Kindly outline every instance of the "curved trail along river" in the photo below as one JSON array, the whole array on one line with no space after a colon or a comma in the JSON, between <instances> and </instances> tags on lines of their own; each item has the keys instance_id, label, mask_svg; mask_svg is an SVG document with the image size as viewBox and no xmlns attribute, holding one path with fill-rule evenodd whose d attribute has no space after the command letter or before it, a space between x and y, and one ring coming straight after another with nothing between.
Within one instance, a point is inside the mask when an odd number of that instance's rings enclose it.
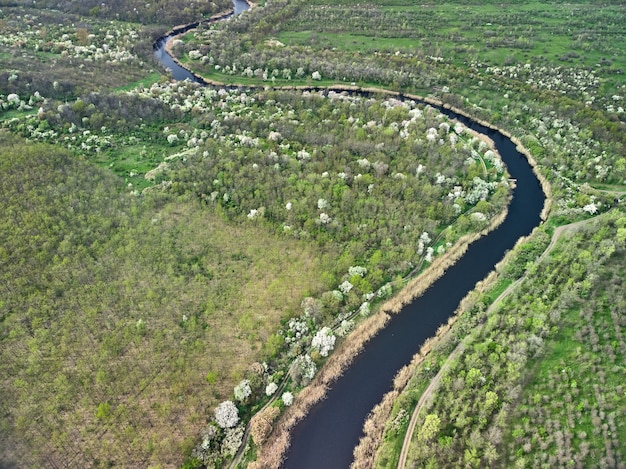
<instances>
[{"instance_id":1,"label":"curved trail along river","mask_svg":"<svg viewBox=\"0 0 626 469\"><path fill-rule=\"evenodd\" d=\"M512 178L518 179L506 219L497 229L470 245L467 253L424 293L391 319L386 327L375 336L328 392L325 399L313 407L306 418L297 425L292 436L292 443L283 466L290 469L337 469L349 467L352 460L353 450L362 434L362 426L368 414L391 388L393 377L400 368L409 363L426 339L433 336L438 328L452 315L463 297L488 274L520 237L527 235L539 224L545 196L538 181L525 157L516 150L515 144L498 132L448 110L439 108L441 112L464 123L468 127L492 138ZM188 71L176 64L164 49L168 36L155 43L155 56L172 70L174 78L200 81ZM241 0L235 2L235 14L247 8L247 4Z\"/></svg>"}]
</instances>

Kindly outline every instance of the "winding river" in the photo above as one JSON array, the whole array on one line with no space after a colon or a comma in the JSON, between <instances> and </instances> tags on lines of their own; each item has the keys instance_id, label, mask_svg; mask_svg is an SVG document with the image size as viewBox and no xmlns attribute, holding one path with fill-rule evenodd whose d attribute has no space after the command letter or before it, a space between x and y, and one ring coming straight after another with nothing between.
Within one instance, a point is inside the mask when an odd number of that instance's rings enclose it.
<instances>
[{"instance_id":1,"label":"winding river","mask_svg":"<svg viewBox=\"0 0 626 469\"><path fill-rule=\"evenodd\" d=\"M500 133L448 110L439 108L441 112L464 123L468 127L492 138L512 178L518 179L506 219L497 229L470 245L466 254L423 294L391 319L387 326L375 336L328 392L325 399L313 407L306 418L297 425L292 436L292 443L284 464L286 469L339 469L348 468L353 458L353 450L362 435L362 426L369 412L392 387L393 377L400 368L409 363L426 339L433 336L440 325L446 322L454 312L462 298L481 280L488 274L520 237L528 235L539 223L545 197L540 184L526 158L516 150L515 144ZM155 43L155 55L166 67L170 68L175 79L201 81L188 71L176 64L164 49L169 36ZM246 1L234 0L236 14L248 8Z\"/></svg>"}]
</instances>

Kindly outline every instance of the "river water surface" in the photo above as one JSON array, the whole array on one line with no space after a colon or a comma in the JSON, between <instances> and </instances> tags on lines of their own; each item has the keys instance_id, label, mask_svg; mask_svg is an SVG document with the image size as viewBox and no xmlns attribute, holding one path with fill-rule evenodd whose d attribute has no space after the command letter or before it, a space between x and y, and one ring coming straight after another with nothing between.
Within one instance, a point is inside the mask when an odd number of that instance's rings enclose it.
<instances>
[{"instance_id":1,"label":"river water surface","mask_svg":"<svg viewBox=\"0 0 626 469\"><path fill-rule=\"evenodd\" d=\"M462 122L467 126L492 138L512 178L518 179L506 219L497 229L472 244L466 254L423 294L391 319L387 326L367 344L364 350L330 389L325 399L312 408L307 417L297 425L292 436L292 444L284 464L285 469L348 469L353 457L353 450L362 435L362 426L369 412L392 387L393 378L399 369L408 364L426 339L433 336L440 325L444 324L454 312L462 298L481 280L488 274L520 237L528 235L540 222L540 215L544 202L542 189L526 158L517 151L514 144L501 134L445 109L440 109L443 113ZM166 67L171 68L174 79L200 81L193 74L176 64L163 48L169 36L155 43L155 55ZM234 15L250 8L244 0L236 0Z\"/></svg>"}]
</instances>

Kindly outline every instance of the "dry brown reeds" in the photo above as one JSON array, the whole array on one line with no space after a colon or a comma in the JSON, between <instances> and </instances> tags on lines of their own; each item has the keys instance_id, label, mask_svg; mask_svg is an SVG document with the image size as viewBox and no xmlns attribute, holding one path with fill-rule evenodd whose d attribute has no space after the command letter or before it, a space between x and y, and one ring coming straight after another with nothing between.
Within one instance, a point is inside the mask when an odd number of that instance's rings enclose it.
<instances>
[{"instance_id":1,"label":"dry brown reeds","mask_svg":"<svg viewBox=\"0 0 626 469\"><path fill-rule=\"evenodd\" d=\"M362 469L372 467L378 447L379 442L392 409L394 402L407 385L414 373L418 365L422 362L428 352L423 345L421 350L414 356L410 364L405 366L396 374L393 384L393 389L386 394L381 401L372 411L368 416L364 424L364 435L359 442L353 453L354 459L351 465L351 469Z\"/></svg>"},{"instance_id":2,"label":"dry brown reeds","mask_svg":"<svg viewBox=\"0 0 626 469\"><path fill-rule=\"evenodd\" d=\"M279 416L280 412L279 408L270 406L265 408L254 416L253 417L250 422L251 435L254 442L257 446L261 446L272 430L275 419Z\"/></svg>"}]
</instances>

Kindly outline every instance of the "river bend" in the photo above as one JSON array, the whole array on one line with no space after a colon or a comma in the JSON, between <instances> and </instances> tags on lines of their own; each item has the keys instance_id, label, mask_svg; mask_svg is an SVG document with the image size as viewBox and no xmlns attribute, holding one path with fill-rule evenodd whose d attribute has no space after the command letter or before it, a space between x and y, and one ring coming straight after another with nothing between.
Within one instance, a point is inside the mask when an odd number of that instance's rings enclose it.
<instances>
[{"instance_id":1,"label":"river bend","mask_svg":"<svg viewBox=\"0 0 626 469\"><path fill-rule=\"evenodd\" d=\"M471 244L466 254L423 294L392 317L387 326L374 337L327 393L326 398L311 409L307 417L294 428L291 446L284 463L285 469L347 469L353 458L353 450L362 435L362 426L369 412L392 387L393 378L399 369L408 364L426 339L435 335L436 330L453 314L462 298L473 289L476 283L484 278L513 246L519 238L528 235L539 223L545 197L539 182L526 158L517 151L514 143L497 131L490 129L452 111L439 108L441 112L464 123L468 127L492 138L512 178L517 180L507 217L498 228ZM172 73L176 80L189 79L200 82L198 78L175 62L164 49L169 36L155 42L155 55ZM246 1L235 0L235 15L248 8Z\"/></svg>"}]
</instances>

